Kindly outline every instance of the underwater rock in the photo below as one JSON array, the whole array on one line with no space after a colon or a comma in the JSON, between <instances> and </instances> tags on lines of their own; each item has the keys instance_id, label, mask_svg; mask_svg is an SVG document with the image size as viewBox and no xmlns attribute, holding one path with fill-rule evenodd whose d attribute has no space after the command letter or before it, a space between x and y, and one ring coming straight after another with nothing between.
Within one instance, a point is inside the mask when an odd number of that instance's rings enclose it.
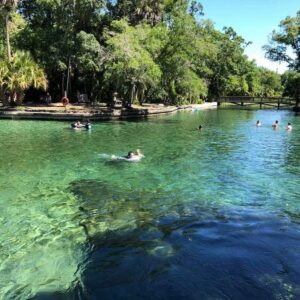
<instances>
[{"instance_id":1,"label":"underwater rock","mask_svg":"<svg viewBox=\"0 0 300 300\"><path fill-rule=\"evenodd\" d=\"M69 187L69 192L79 199L80 205L79 210L82 215L80 225L84 227L86 233L89 238L95 238L107 233L118 232L122 231L127 232L137 229L154 227L159 226L159 219L169 214L179 217L178 209L182 211L182 207L176 205L178 199L172 194L159 191L149 191L145 190L139 191L134 191L124 187L117 187L103 181L91 180L79 180L71 183ZM161 204L159 206L158 199Z\"/></svg>"}]
</instances>

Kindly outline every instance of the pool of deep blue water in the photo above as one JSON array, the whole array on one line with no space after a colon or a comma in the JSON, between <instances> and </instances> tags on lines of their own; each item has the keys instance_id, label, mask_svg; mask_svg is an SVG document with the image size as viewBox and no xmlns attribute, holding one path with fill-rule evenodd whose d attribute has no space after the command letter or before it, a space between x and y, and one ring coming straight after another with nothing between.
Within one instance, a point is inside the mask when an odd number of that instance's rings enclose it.
<instances>
[{"instance_id":1,"label":"pool of deep blue water","mask_svg":"<svg viewBox=\"0 0 300 300\"><path fill-rule=\"evenodd\" d=\"M92 130L71 130L68 122L0 120L0 222L0 299L217 299L300 299L300 118L289 111L221 109L194 113L186 112L143 120L104 122L95 123ZM112 155L120 156L138 148L144 152L145 158L136 163L111 159ZM277 118L282 126L276 131L270 126ZM293 123L293 129L290 133L284 129L288 121ZM258 128L254 125L259 118L263 126ZM201 123L203 131L195 130Z\"/></svg>"}]
</instances>

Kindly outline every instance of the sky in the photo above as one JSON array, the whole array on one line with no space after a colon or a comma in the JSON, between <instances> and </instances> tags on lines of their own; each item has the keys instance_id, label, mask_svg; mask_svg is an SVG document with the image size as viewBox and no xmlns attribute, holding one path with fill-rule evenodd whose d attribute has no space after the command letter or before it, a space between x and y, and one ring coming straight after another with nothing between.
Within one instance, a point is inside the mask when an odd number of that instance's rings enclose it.
<instances>
[{"instance_id":1,"label":"sky","mask_svg":"<svg viewBox=\"0 0 300 300\"><path fill-rule=\"evenodd\" d=\"M213 21L217 29L221 30L225 26L229 27L230 26L247 41L251 41L253 43L245 49L246 54L251 60L254 59L259 66L263 66L279 73L283 73L287 68L285 64L273 62L264 57L265 52L262 48L263 45L267 44L271 33L275 29L276 31L281 20L282 20L288 16L296 16L297 11L300 10L300 0L200 0L200 2L204 8L204 18L209 19Z\"/></svg>"}]
</instances>

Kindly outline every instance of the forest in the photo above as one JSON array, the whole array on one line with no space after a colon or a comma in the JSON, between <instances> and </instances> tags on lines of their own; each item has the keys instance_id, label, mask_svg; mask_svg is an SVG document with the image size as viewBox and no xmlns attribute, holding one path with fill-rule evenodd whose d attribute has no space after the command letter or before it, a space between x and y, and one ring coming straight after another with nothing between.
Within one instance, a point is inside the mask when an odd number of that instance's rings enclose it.
<instances>
[{"instance_id":1,"label":"forest","mask_svg":"<svg viewBox=\"0 0 300 300\"><path fill-rule=\"evenodd\" d=\"M79 94L86 94L92 102L109 102L115 94L122 100L141 104L145 102L168 103L179 105L213 100L220 96L285 96L300 99L300 11L295 12L295 16L286 17L272 33L269 43L264 47L266 55L270 60L287 62L290 70L281 75L262 67L257 66L255 61L250 61L244 52L251 41L246 41L229 26L220 31L216 29L213 22L205 18L205 8L198 1L180 0L112 0L0 0L0 100L6 105L17 105L25 101L38 101L47 91L51 94L54 101L59 101L66 94L71 101L76 102Z\"/></svg>"}]
</instances>

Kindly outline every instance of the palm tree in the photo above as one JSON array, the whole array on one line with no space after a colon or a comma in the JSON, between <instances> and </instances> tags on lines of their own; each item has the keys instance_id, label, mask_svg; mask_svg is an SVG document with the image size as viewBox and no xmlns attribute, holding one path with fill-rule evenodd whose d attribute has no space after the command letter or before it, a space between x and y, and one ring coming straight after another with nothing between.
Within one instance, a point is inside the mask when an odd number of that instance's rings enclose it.
<instances>
[{"instance_id":1,"label":"palm tree","mask_svg":"<svg viewBox=\"0 0 300 300\"><path fill-rule=\"evenodd\" d=\"M7 63L7 59L5 59L2 57L0 57L0 100L5 99L5 87L7 82L7 78L9 71L8 65Z\"/></svg>"},{"instance_id":2,"label":"palm tree","mask_svg":"<svg viewBox=\"0 0 300 300\"><path fill-rule=\"evenodd\" d=\"M30 87L46 90L47 88L47 81L46 76L44 72L39 66L32 58L28 52L16 51L13 59L10 63L6 62L6 67L4 59L0 64L0 95L1 93L6 104L20 104L24 97L24 91Z\"/></svg>"},{"instance_id":3,"label":"palm tree","mask_svg":"<svg viewBox=\"0 0 300 300\"><path fill-rule=\"evenodd\" d=\"M7 53L9 62L13 61L12 60L12 55L10 42L9 27L10 20L11 14L14 11L18 4L19 0L0 0L0 9L3 14L4 14L5 22L5 27L4 29L6 37Z\"/></svg>"}]
</instances>

